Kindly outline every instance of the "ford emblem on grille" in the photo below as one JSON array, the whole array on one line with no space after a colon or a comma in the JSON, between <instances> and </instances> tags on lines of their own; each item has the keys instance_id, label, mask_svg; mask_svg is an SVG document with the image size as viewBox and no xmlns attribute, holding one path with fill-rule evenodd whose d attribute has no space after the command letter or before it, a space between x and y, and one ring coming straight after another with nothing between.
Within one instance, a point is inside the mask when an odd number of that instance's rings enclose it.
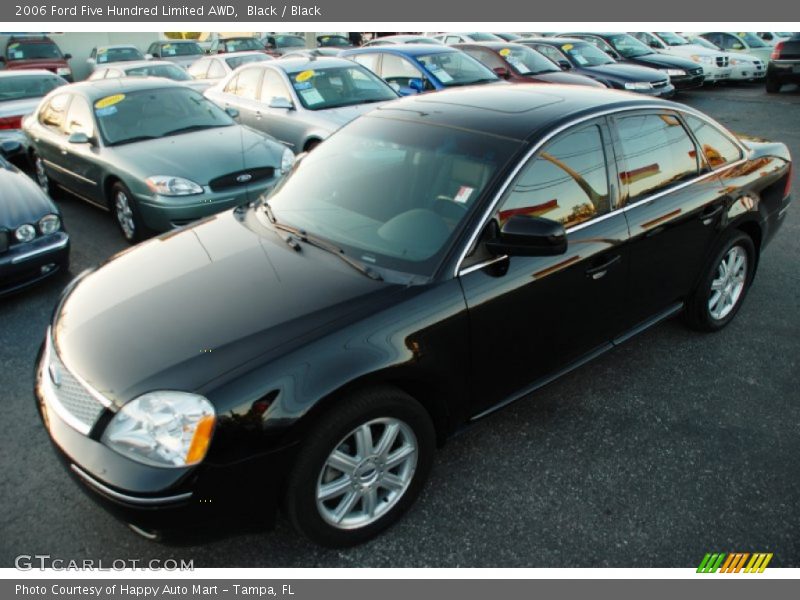
<instances>
[{"instance_id":1,"label":"ford emblem on grille","mask_svg":"<svg viewBox=\"0 0 800 600\"><path fill-rule=\"evenodd\" d=\"M50 376L51 380L56 387L60 389L62 382L61 374L60 370L56 364L51 362L48 369Z\"/></svg>"},{"instance_id":2,"label":"ford emblem on grille","mask_svg":"<svg viewBox=\"0 0 800 600\"><path fill-rule=\"evenodd\" d=\"M244 173L237 176L236 179L237 182L242 183L246 182L252 179L252 174L248 173Z\"/></svg>"}]
</instances>

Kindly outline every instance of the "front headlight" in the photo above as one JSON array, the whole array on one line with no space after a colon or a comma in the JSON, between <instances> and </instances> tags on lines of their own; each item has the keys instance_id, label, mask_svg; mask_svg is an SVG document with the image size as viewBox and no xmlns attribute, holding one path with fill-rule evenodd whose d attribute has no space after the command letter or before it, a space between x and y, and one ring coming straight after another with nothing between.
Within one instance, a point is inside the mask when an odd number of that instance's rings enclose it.
<instances>
[{"instance_id":1,"label":"front headlight","mask_svg":"<svg viewBox=\"0 0 800 600\"><path fill-rule=\"evenodd\" d=\"M196 464L204 458L209 445L215 422L215 411L210 402L202 396L178 391L157 391L147 393L131 401L122 407L111 420L102 437L102 442L112 449L129 458L142 463L162 467L182 467Z\"/></svg>"},{"instance_id":2,"label":"front headlight","mask_svg":"<svg viewBox=\"0 0 800 600\"><path fill-rule=\"evenodd\" d=\"M632 82L630 83L625 83L624 85L625 89L630 90L647 90L653 88L649 82Z\"/></svg>"},{"instance_id":3,"label":"front headlight","mask_svg":"<svg viewBox=\"0 0 800 600\"><path fill-rule=\"evenodd\" d=\"M38 223L40 232L44 235L48 235L53 233L59 230L61 225L60 219L57 215L53 214L49 214L42 218Z\"/></svg>"},{"instance_id":4,"label":"front headlight","mask_svg":"<svg viewBox=\"0 0 800 600\"><path fill-rule=\"evenodd\" d=\"M695 62L705 64L714 64L714 57L706 55L693 55L689 58Z\"/></svg>"},{"instance_id":5,"label":"front headlight","mask_svg":"<svg viewBox=\"0 0 800 600\"><path fill-rule=\"evenodd\" d=\"M291 169L294 164L295 160L295 154L287 148L284 149L282 154L280 170L281 174L287 174Z\"/></svg>"},{"instance_id":6,"label":"front headlight","mask_svg":"<svg viewBox=\"0 0 800 600\"><path fill-rule=\"evenodd\" d=\"M29 224L24 224L15 229L15 235L16 239L20 242L28 242L33 240L36 236L36 230L33 225Z\"/></svg>"},{"instance_id":7,"label":"front headlight","mask_svg":"<svg viewBox=\"0 0 800 600\"><path fill-rule=\"evenodd\" d=\"M165 196L180 196L200 194L203 193L203 188L198 184L190 180L179 177L158 175L149 177L145 180L150 190L157 194Z\"/></svg>"},{"instance_id":8,"label":"front headlight","mask_svg":"<svg viewBox=\"0 0 800 600\"><path fill-rule=\"evenodd\" d=\"M682 76L686 75L686 71L679 69L660 69L661 72L665 73L670 76Z\"/></svg>"},{"instance_id":9,"label":"front headlight","mask_svg":"<svg viewBox=\"0 0 800 600\"><path fill-rule=\"evenodd\" d=\"M58 67L56 70L56 74L59 76L69 76L73 73L69 67Z\"/></svg>"}]
</instances>

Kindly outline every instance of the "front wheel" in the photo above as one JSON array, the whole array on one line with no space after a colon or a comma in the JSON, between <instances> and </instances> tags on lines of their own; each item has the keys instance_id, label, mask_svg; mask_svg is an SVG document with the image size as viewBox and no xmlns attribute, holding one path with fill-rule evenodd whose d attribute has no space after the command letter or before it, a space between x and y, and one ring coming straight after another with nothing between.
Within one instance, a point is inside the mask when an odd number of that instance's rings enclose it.
<instances>
[{"instance_id":1,"label":"front wheel","mask_svg":"<svg viewBox=\"0 0 800 600\"><path fill-rule=\"evenodd\" d=\"M732 321L742 304L754 276L756 252L751 237L740 231L734 231L727 235L721 242L700 283L688 301L686 309L687 321L691 327L704 331L717 331Z\"/></svg>"},{"instance_id":2,"label":"front wheel","mask_svg":"<svg viewBox=\"0 0 800 600\"><path fill-rule=\"evenodd\" d=\"M366 541L393 524L413 503L421 491L431 467L435 445L434 429L427 411L415 400L399 390L388 388L366 391L342 399L339 406L328 412L306 436L305 448L300 452L287 486L286 507L290 520L298 531L316 543L330 547L347 547Z\"/></svg>"},{"instance_id":3,"label":"front wheel","mask_svg":"<svg viewBox=\"0 0 800 600\"><path fill-rule=\"evenodd\" d=\"M120 230L127 241L132 244L142 240L149 236L152 232L142 223L134 197L125 185L120 182L116 182L112 187L111 192L111 211Z\"/></svg>"}]
</instances>

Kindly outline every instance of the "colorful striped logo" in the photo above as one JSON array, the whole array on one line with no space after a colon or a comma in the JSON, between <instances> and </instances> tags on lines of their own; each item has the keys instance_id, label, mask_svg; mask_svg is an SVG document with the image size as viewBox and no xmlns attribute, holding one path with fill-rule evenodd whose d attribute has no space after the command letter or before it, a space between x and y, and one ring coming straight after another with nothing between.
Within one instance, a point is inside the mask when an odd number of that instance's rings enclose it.
<instances>
[{"instance_id":1,"label":"colorful striped logo","mask_svg":"<svg viewBox=\"0 0 800 600\"><path fill-rule=\"evenodd\" d=\"M701 573L737 573L741 572L748 573L763 573L773 556L773 553L706 553L696 572Z\"/></svg>"}]
</instances>

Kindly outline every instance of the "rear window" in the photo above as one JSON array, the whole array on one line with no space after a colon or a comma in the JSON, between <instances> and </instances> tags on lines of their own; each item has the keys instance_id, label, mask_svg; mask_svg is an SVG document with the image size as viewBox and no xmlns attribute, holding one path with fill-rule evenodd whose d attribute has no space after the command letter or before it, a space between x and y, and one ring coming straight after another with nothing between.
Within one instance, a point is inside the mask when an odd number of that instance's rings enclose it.
<instances>
[{"instance_id":1,"label":"rear window","mask_svg":"<svg viewBox=\"0 0 800 600\"><path fill-rule=\"evenodd\" d=\"M96 62L100 64L125 61L140 60L144 60L143 54L137 49L133 47L124 47L120 48L109 48L98 50L97 55Z\"/></svg>"},{"instance_id":2,"label":"rear window","mask_svg":"<svg viewBox=\"0 0 800 600\"><path fill-rule=\"evenodd\" d=\"M198 43L190 43L170 44L170 43L162 45L160 52L162 57L183 56L191 56L204 54Z\"/></svg>"},{"instance_id":3,"label":"rear window","mask_svg":"<svg viewBox=\"0 0 800 600\"><path fill-rule=\"evenodd\" d=\"M0 102L41 97L45 95L54 89L66 83L62 78L55 76L32 75L30 76L20 76L0 78Z\"/></svg>"},{"instance_id":4,"label":"rear window","mask_svg":"<svg viewBox=\"0 0 800 600\"><path fill-rule=\"evenodd\" d=\"M701 119L689 115L686 120L701 147L706 160L711 168L716 168L738 160L742 157L741 149L728 137L712 125Z\"/></svg>"},{"instance_id":5,"label":"rear window","mask_svg":"<svg viewBox=\"0 0 800 600\"><path fill-rule=\"evenodd\" d=\"M247 51L258 50L264 50L264 46L254 38L246 38L242 39L227 40L223 43L227 52Z\"/></svg>"},{"instance_id":6,"label":"rear window","mask_svg":"<svg viewBox=\"0 0 800 600\"><path fill-rule=\"evenodd\" d=\"M63 59L63 55L57 45L52 42L40 42L23 41L21 42L13 42L8 45L6 51L6 59L11 60L50 59Z\"/></svg>"}]
</instances>

